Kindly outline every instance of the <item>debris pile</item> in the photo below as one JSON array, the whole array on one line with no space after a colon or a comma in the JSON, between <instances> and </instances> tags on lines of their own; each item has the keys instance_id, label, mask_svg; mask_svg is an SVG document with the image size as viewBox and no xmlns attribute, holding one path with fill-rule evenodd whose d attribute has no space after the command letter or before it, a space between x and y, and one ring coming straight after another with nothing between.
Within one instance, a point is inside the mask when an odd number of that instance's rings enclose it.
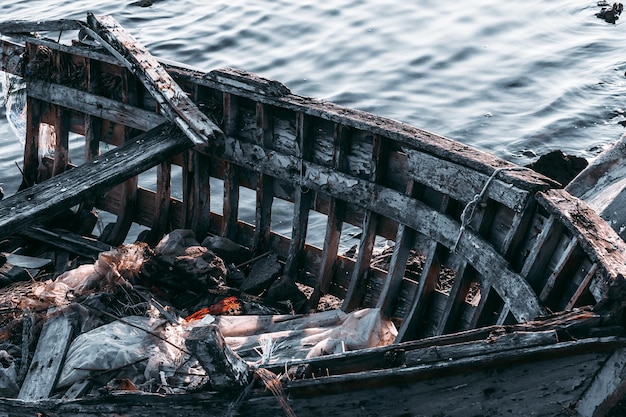
<instances>
[{"instance_id":1,"label":"debris pile","mask_svg":"<svg viewBox=\"0 0 626 417\"><path fill-rule=\"evenodd\" d=\"M176 394L201 391L240 391L250 383L252 375L262 366L393 343L397 333L393 324L382 318L378 309L364 309L347 314L337 309L307 314L296 314L297 305L306 306L306 297L288 277L282 275L282 264L273 253L253 258L248 250L224 238L208 237L201 245L190 230L176 230L163 238L153 249L145 243L128 244L100 253L95 263L84 263L59 275L46 271L51 262L40 263L40 273L28 280L15 282L0 290L0 396L27 400L54 398L71 399L87 395L98 396L119 391L140 391L165 394ZM37 258L29 258L33 267Z\"/></svg>"}]
</instances>

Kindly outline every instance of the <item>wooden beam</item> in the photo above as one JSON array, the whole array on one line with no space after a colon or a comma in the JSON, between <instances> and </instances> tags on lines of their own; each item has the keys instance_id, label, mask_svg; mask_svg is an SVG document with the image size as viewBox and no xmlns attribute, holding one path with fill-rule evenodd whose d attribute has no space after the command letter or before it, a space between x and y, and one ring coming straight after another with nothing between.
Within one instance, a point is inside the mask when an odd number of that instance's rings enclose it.
<instances>
[{"instance_id":1,"label":"wooden beam","mask_svg":"<svg viewBox=\"0 0 626 417\"><path fill-rule=\"evenodd\" d=\"M116 185L191 147L193 143L171 124L164 124L105 154L89 162L0 201L0 236L4 237L22 230L26 227L43 222L52 216L79 203L86 198L97 196Z\"/></svg>"},{"instance_id":2,"label":"wooden beam","mask_svg":"<svg viewBox=\"0 0 626 417\"><path fill-rule=\"evenodd\" d=\"M604 416L626 393L626 381L623 377L626 367L626 348L619 348L614 352L596 374L590 386L577 404L576 410L580 416L587 417L597 417Z\"/></svg>"},{"instance_id":3,"label":"wooden beam","mask_svg":"<svg viewBox=\"0 0 626 417\"><path fill-rule=\"evenodd\" d=\"M49 312L48 319L43 328L27 375L18 395L19 399L27 401L34 401L48 398L52 392L58 379L73 332L72 322L62 314L50 315Z\"/></svg>"},{"instance_id":4,"label":"wooden beam","mask_svg":"<svg viewBox=\"0 0 626 417\"><path fill-rule=\"evenodd\" d=\"M223 136L223 131L205 115L200 110L154 57L150 54L148 50L126 31L119 24L112 16L103 16L97 17L89 12L87 19L89 26L89 34L97 40L123 64L138 77L142 83L156 100L167 117L173 122L197 145L206 144L211 140Z\"/></svg>"},{"instance_id":5,"label":"wooden beam","mask_svg":"<svg viewBox=\"0 0 626 417\"><path fill-rule=\"evenodd\" d=\"M47 21L33 21L13 20L0 23L0 34L7 34L26 33L50 31L80 30L83 26L83 23L77 20L59 19L61 20Z\"/></svg>"}]
</instances>

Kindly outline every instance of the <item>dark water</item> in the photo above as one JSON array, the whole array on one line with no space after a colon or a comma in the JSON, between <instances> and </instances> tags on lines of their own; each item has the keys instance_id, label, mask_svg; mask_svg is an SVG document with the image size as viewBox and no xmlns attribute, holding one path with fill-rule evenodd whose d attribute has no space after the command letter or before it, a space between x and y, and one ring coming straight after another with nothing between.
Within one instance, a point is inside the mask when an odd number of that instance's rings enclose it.
<instances>
[{"instance_id":1,"label":"dark water","mask_svg":"<svg viewBox=\"0 0 626 417\"><path fill-rule=\"evenodd\" d=\"M384 2L369 0L302 1L264 0L162 0L147 9L131 5L131 1L43 0L3 0L0 6L0 19L37 20L63 18L84 18L87 11L112 15L156 55L209 70L230 65L284 82L294 93L313 96L397 119L493 153L522 165L555 148L590 159L621 136L625 86L626 15L613 26L593 16L600 9L593 0L560 2L531 0L523 2L480 0L462 5L458 2L389 0ZM1 117L0 122L0 182L9 194L15 191L20 176L15 164L21 157L21 145Z\"/></svg>"}]
</instances>

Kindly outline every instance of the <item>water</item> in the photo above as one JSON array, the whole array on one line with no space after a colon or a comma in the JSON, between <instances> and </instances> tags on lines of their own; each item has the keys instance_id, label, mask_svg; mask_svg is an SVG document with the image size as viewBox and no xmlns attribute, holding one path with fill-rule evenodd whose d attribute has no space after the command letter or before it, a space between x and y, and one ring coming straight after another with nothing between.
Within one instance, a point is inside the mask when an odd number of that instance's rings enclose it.
<instances>
[{"instance_id":1,"label":"water","mask_svg":"<svg viewBox=\"0 0 626 417\"><path fill-rule=\"evenodd\" d=\"M478 0L470 4L425 0L420 2L360 0L311 1L255 0L162 0L147 8L132 6L131 1L109 0L4 0L0 6L1 19L41 20L63 18L84 19L87 11L112 15L157 56L179 61L207 70L228 66L240 68L281 81L297 94L312 96L393 118L485 150L515 163L524 164L551 150L557 149L590 159L621 136L626 84L624 55L626 15L613 26L593 16L600 9L593 0L558 2L534 0L515 3L492 0ZM2 116L0 120L0 180L7 194L15 193L21 177L15 163L21 160L21 147Z\"/></svg>"}]
</instances>

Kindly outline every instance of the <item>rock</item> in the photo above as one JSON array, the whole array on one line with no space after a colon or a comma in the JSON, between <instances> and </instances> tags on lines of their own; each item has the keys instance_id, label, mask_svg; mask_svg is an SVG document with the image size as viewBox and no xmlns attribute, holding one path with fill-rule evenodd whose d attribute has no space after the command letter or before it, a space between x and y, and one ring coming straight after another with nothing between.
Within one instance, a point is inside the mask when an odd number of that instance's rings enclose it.
<instances>
[{"instance_id":1,"label":"rock","mask_svg":"<svg viewBox=\"0 0 626 417\"><path fill-rule=\"evenodd\" d=\"M214 236L209 236L204 239L201 245L209 249L223 259L226 264L234 263L236 266L250 259L251 255L250 251L245 247L234 242L226 237Z\"/></svg>"},{"instance_id":2,"label":"rock","mask_svg":"<svg viewBox=\"0 0 626 417\"><path fill-rule=\"evenodd\" d=\"M296 284L290 277L283 275L273 282L263 297L275 301L283 301L290 300L296 313L305 313L308 305L308 299L305 294L301 291Z\"/></svg>"},{"instance_id":3,"label":"rock","mask_svg":"<svg viewBox=\"0 0 626 417\"><path fill-rule=\"evenodd\" d=\"M159 261L169 265L176 274L184 276L187 284L193 284L203 287L207 286L212 287L222 282L226 274L226 267L222 259L205 247L200 245L196 240L193 231L179 229L172 232L164 237L154 249L155 254L159 259Z\"/></svg>"},{"instance_id":4,"label":"rock","mask_svg":"<svg viewBox=\"0 0 626 417\"><path fill-rule=\"evenodd\" d=\"M556 150L543 155L534 163L527 165L527 167L532 169L557 181L564 186L568 184L580 172L587 167L588 163L584 158L571 155L565 155L561 150Z\"/></svg>"},{"instance_id":5,"label":"rock","mask_svg":"<svg viewBox=\"0 0 626 417\"><path fill-rule=\"evenodd\" d=\"M240 290L245 293L253 295L259 295L264 291L279 277L282 272L283 266L279 263L277 255L271 254L258 260L253 265L251 271L241 285Z\"/></svg>"}]
</instances>

